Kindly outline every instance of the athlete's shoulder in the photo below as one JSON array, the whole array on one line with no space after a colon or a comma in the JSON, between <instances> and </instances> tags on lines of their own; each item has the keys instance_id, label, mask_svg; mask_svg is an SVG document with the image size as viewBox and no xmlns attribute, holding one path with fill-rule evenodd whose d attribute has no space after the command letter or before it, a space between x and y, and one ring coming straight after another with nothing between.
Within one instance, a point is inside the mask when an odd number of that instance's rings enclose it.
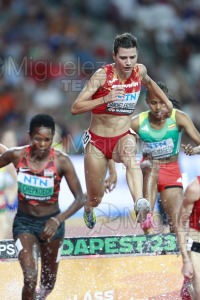
<instances>
[{"instance_id":1,"label":"athlete's shoulder","mask_svg":"<svg viewBox=\"0 0 200 300\"><path fill-rule=\"evenodd\" d=\"M147 111L142 112L138 115L139 119L140 124L141 123L146 119L148 119L149 110Z\"/></svg>"},{"instance_id":2,"label":"athlete's shoulder","mask_svg":"<svg viewBox=\"0 0 200 300\"><path fill-rule=\"evenodd\" d=\"M143 65L145 64L137 63L136 62L136 66L138 66L140 68L147 68Z\"/></svg>"},{"instance_id":3,"label":"athlete's shoulder","mask_svg":"<svg viewBox=\"0 0 200 300\"><path fill-rule=\"evenodd\" d=\"M107 73L107 69L103 66L101 67L94 72L90 80L94 80L98 78L98 79L102 79L106 78Z\"/></svg>"},{"instance_id":4,"label":"athlete's shoulder","mask_svg":"<svg viewBox=\"0 0 200 300\"><path fill-rule=\"evenodd\" d=\"M146 68L144 64L138 63L136 65L138 68L141 74L144 74L142 73L146 72L147 69Z\"/></svg>"},{"instance_id":5,"label":"athlete's shoulder","mask_svg":"<svg viewBox=\"0 0 200 300\"><path fill-rule=\"evenodd\" d=\"M180 110L177 109L173 109L172 113L172 115L174 110L174 116L176 120L177 123L183 126L184 124L186 125L188 121L190 122L191 120L189 116L184 112Z\"/></svg>"},{"instance_id":6,"label":"athlete's shoulder","mask_svg":"<svg viewBox=\"0 0 200 300\"><path fill-rule=\"evenodd\" d=\"M13 153L15 155L20 155L27 150L28 151L29 151L31 146L30 145L26 145L24 146L12 147L7 150L7 152Z\"/></svg>"},{"instance_id":7,"label":"athlete's shoulder","mask_svg":"<svg viewBox=\"0 0 200 300\"><path fill-rule=\"evenodd\" d=\"M1 155L6 159L6 161L12 162L15 166L16 166L18 162L19 161L20 161L23 155L23 152L24 154L27 148L28 150L28 147L26 146L21 146L19 147L14 147L10 148L5 152Z\"/></svg>"},{"instance_id":8,"label":"athlete's shoulder","mask_svg":"<svg viewBox=\"0 0 200 300\"><path fill-rule=\"evenodd\" d=\"M61 162L64 160L66 160L70 159L69 155L63 151L61 150L55 149L51 149L54 151L56 159Z\"/></svg>"},{"instance_id":9,"label":"athlete's shoulder","mask_svg":"<svg viewBox=\"0 0 200 300\"><path fill-rule=\"evenodd\" d=\"M113 71L114 67L114 64L108 64L101 66L100 70L101 69L102 69L106 71Z\"/></svg>"}]
</instances>

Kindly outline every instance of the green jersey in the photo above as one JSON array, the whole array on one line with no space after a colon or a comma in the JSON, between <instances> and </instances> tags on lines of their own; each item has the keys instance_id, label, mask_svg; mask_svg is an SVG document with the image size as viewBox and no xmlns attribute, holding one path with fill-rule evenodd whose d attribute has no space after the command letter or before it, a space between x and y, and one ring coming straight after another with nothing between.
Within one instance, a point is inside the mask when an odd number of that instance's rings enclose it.
<instances>
[{"instance_id":1,"label":"green jersey","mask_svg":"<svg viewBox=\"0 0 200 300\"><path fill-rule=\"evenodd\" d=\"M151 155L153 159L161 159L170 157L175 155L179 152L181 139L181 133L177 125L175 116L176 114L176 109L173 109L170 117L166 119L165 125L160 129L155 129L151 127L148 116L150 111L146 111L139 114L139 136L142 141L142 149L143 155L147 154Z\"/></svg>"}]
</instances>

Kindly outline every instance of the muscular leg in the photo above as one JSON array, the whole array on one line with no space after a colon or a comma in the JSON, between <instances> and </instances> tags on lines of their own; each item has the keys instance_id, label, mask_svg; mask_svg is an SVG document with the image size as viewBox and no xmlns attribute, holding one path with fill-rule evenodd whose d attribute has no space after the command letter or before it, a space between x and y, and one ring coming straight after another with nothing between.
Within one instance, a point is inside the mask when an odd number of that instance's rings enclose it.
<instances>
[{"instance_id":1,"label":"muscular leg","mask_svg":"<svg viewBox=\"0 0 200 300\"><path fill-rule=\"evenodd\" d=\"M160 217L156 214L154 214L154 208L158 190L157 188L158 176L159 167L157 163L152 160L146 160L141 163L141 167L143 175L143 194L145 198L149 201L150 205L150 211L149 215L148 212L144 211L142 216L141 219L145 219L146 220L140 223L140 224L145 234L151 234L156 232L154 231L158 229L157 224L160 224Z\"/></svg>"},{"instance_id":2,"label":"muscular leg","mask_svg":"<svg viewBox=\"0 0 200 300\"><path fill-rule=\"evenodd\" d=\"M18 259L20 263L23 272L24 280L24 285L22 291L22 300L34 300L35 298L35 291L37 283L38 269L38 259L39 247L37 239L31 234L25 233L20 235L14 240L18 242L17 243L16 246L19 252Z\"/></svg>"},{"instance_id":3,"label":"muscular leg","mask_svg":"<svg viewBox=\"0 0 200 300\"><path fill-rule=\"evenodd\" d=\"M170 231L177 234L177 218L181 203L182 203L183 196L183 192L182 188L176 187L168 188L163 191L160 193L161 199L161 203L163 207L163 208L169 217L170 225Z\"/></svg>"},{"instance_id":4,"label":"muscular leg","mask_svg":"<svg viewBox=\"0 0 200 300\"><path fill-rule=\"evenodd\" d=\"M105 157L103 153L98 149L89 143L86 148L85 151L84 162L85 176L87 192L87 200L85 206L85 211L90 213L91 207L95 207L99 205L99 204L102 200L105 190L104 183L107 171L108 161Z\"/></svg>"},{"instance_id":5,"label":"muscular leg","mask_svg":"<svg viewBox=\"0 0 200 300\"><path fill-rule=\"evenodd\" d=\"M0 209L0 229L1 227L0 234L0 240L7 239L8 237L8 233L9 225L8 214L11 212L4 211Z\"/></svg>"},{"instance_id":6,"label":"muscular leg","mask_svg":"<svg viewBox=\"0 0 200 300\"><path fill-rule=\"evenodd\" d=\"M119 163L121 162L125 165L126 169L126 177L130 192L134 202L139 198L143 197L143 178L142 173L139 162L137 162L136 157L136 140L134 136L135 135L128 134L120 139L117 143L114 149L113 154L113 159L114 161Z\"/></svg>"},{"instance_id":7,"label":"muscular leg","mask_svg":"<svg viewBox=\"0 0 200 300\"><path fill-rule=\"evenodd\" d=\"M200 271L199 267L200 253L195 252L191 251L190 253L190 257L192 262L194 273L194 275L192 281L195 293L192 295L191 295L193 300L199 300L200 298Z\"/></svg>"},{"instance_id":8,"label":"muscular leg","mask_svg":"<svg viewBox=\"0 0 200 300\"><path fill-rule=\"evenodd\" d=\"M126 177L128 186L134 203L140 203L137 201L139 198L143 198L143 177L139 162L136 157L136 140L135 136L131 134L127 134L127 135L122 137L117 143L114 149L113 154L113 160L116 162L121 162L125 165L126 169ZM143 207L138 211L140 212L139 217L140 221L144 221L149 210L149 204L147 200L143 199L141 199L143 203L141 206Z\"/></svg>"},{"instance_id":9,"label":"muscular leg","mask_svg":"<svg viewBox=\"0 0 200 300\"><path fill-rule=\"evenodd\" d=\"M62 244L63 240L59 240L54 240L49 243L47 243L41 244L40 248L41 252L41 278L39 294L39 299L41 300L45 300L47 296L51 293L54 287L56 280L59 262L58 251ZM57 260L58 257L58 262Z\"/></svg>"},{"instance_id":10,"label":"muscular leg","mask_svg":"<svg viewBox=\"0 0 200 300\"><path fill-rule=\"evenodd\" d=\"M142 162L141 166L143 174L143 194L145 198L149 200L151 208L152 212L153 211L155 204L157 193L157 186L158 172L159 168L157 163L156 165L153 161L148 161L150 160Z\"/></svg>"}]
</instances>

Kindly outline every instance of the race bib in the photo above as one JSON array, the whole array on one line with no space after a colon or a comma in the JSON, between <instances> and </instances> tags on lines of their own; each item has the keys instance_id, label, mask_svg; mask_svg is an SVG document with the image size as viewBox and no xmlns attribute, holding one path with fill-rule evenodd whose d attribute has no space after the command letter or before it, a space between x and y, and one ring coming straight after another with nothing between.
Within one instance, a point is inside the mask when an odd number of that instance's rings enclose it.
<instances>
[{"instance_id":1,"label":"race bib","mask_svg":"<svg viewBox=\"0 0 200 300\"><path fill-rule=\"evenodd\" d=\"M85 148L91 139L91 134L90 136L89 130L85 130L85 132L82 138L82 140L84 148Z\"/></svg>"},{"instance_id":2,"label":"race bib","mask_svg":"<svg viewBox=\"0 0 200 300\"><path fill-rule=\"evenodd\" d=\"M106 110L110 112L114 112L122 114L131 114L133 113L139 97L140 93L141 92L135 92L133 93L125 94L125 98L121 100L122 97L118 97L119 100L107 104L107 108Z\"/></svg>"},{"instance_id":3,"label":"race bib","mask_svg":"<svg viewBox=\"0 0 200 300\"><path fill-rule=\"evenodd\" d=\"M170 157L173 151L174 147L174 143L172 139L170 138L165 140L157 142L143 142L142 145L143 149L142 150L144 155L150 154L154 159L158 159Z\"/></svg>"},{"instance_id":4,"label":"race bib","mask_svg":"<svg viewBox=\"0 0 200 300\"><path fill-rule=\"evenodd\" d=\"M17 177L18 181L18 186L19 192L23 194L25 199L28 200L33 199L39 201L46 201L50 199L54 193L54 179L52 176L51 178L36 176L28 174L21 172L19 172Z\"/></svg>"},{"instance_id":5,"label":"race bib","mask_svg":"<svg viewBox=\"0 0 200 300\"><path fill-rule=\"evenodd\" d=\"M187 237L187 241L186 248L187 251L191 251L192 246L193 244L193 240L189 237Z\"/></svg>"}]
</instances>

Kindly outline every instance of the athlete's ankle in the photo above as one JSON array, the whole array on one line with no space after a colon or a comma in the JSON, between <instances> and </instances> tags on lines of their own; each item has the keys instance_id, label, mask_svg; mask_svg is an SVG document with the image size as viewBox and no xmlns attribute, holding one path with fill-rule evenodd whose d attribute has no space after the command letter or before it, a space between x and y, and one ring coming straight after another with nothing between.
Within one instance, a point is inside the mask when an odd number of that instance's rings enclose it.
<instances>
[{"instance_id":1,"label":"athlete's ankle","mask_svg":"<svg viewBox=\"0 0 200 300\"><path fill-rule=\"evenodd\" d=\"M85 204L84 209L84 210L86 213L90 213L92 211L92 207L90 206L86 206Z\"/></svg>"}]
</instances>

